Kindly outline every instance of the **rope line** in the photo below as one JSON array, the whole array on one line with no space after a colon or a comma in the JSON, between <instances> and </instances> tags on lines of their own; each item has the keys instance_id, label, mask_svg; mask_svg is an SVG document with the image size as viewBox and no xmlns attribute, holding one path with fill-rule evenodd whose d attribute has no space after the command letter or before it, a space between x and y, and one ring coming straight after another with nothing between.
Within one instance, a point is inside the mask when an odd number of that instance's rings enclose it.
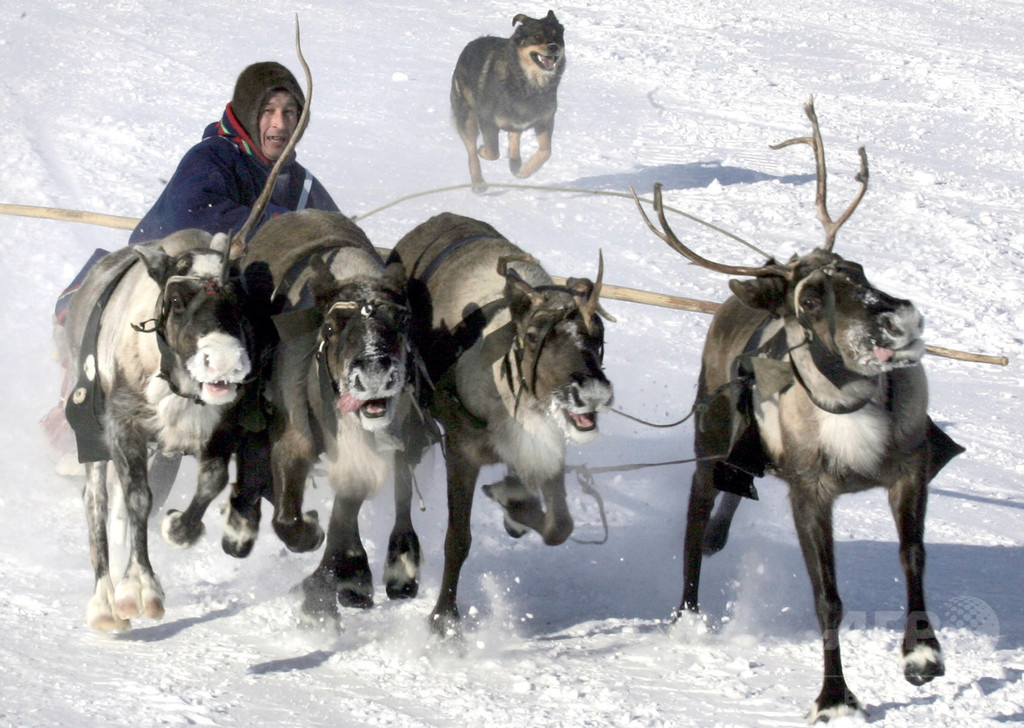
<instances>
[{"instance_id":1,"label":"rope line","mask_svg":"<svg viewBox=\"0 0 1024 728\"><path fill-rule=\"evenodd\" d=\"M489 183L487 187L492 188L554 192L613 197L633 200L633 194L608 190L599 190L551 185L541 185L510 183ZM351 219L356 222L409 200L441 193L472 188L471 184L466 183L420 191L400 197L360 215L355 215ZM671 212L723 235L745 246L766 258L773 258L770 254L760 249L748 241L718 226L682 210L668 206L663 206L664 210ZM654 201L640 196L639 200L653 207Z\"/></svg>"}]
</instances>

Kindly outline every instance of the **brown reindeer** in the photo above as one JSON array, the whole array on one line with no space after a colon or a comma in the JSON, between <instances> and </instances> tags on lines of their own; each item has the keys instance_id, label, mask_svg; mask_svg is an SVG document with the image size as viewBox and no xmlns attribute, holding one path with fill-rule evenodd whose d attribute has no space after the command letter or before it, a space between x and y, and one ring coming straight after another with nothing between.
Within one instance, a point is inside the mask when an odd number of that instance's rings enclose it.
<instances>
[{"instance_id":1,"label":"brown reindeer","mask_svg":"<svg viewBox=\"0 0 1024 728\"><path fill-rule=\"evenodd\" d=\"M861 147L860 192L837 221L827 214L824 151L812 99L805 107L814 135L779 144L807 143L814 148L817 170L816 209L826 232L826 246L782 264L771 261L760 267L723 265L703 258L682 243L668 225L661 204L660 185L654 191L661 231L640 211L651 230L687 259L710 270L748 278L728 282L733 294L716 313L707 334L697 394L700 414L693 445L697 461L690 495L684 549L684 590L680 611L697 612L701 557L722 547L740 494L752 494L752 479L769 471L788 483L794 521L811 583L824 651L824 683L808 717L817 722L862 710L843 677L838 633L843 614L834 564L832 513L837 496L878 486L885 487L899 534L899 558L906 577L908 615L901 653L906 680L918 686L944 674L942 652L926 611L923 589L925 558L923 535L928 482L961 448L940 431L927 414L927 384L922 362L921 316L911 302L888 295L869 284L861 266L832 252L835 234L852 213L865 192L868 179L866 155ZM723 505L709 527L709 521L718 491L726 491Z\"/></svg>"},{"instance_id":2,"label":"brown reindeer","mask_svg":"<svg viewBox=\"0 0 1024 728\"><path fill-rule=\"evenodd\" d=\"M391 256L404 265L414 317L414 339L436 386L429 410L443 424L448 486L448 524L441 590L432 614L432 628L442 636L458 633L457 589L460 571L471 547L470 518L477 477L482 465L504 463L509 473L500 483L483 487L486 494L503 508L506 530L516 538L533 529L550 545L562 544L574 530L564 487L565 442L587 443L597 436L597 413L609 407L613 391L602 370L603 328L598 298L602 280L569 279L564 286L555 285L539 263L484 222L443 212L417 227L399 241ZM396 467L396 477L408 477L409 467ZM406 452L405 457L414 461L417 454Z\"/></svg>"},{"instance_id":3,"label":"brown reindeer","mask_svg":"<svg viewBox=\"0 0 1024 728\"><path fill-rule=\"evenodd\" d=\"M272 419L271 458L274 486L274 532L292 551L316 550L325 539L315 511L302 512L303 494L311 469L321 453L326 453L328 480L335 493L326 546L319 568L303 582L304 612L311 617L338 617L338 606L369 607L374 601L369 561L359 535L358 514L364 500L377 492L391 475L401 433L396 430L412 401L404 395L411 378L408 310L404 272L398 264L388 268L363 231L344 214L307 210L282 215L265 224L254 237L243 259L247 276L262 272L274 282L271 310L286 312L275 318L283 335L275 350L268 390L276 413ZM389 598L414 597L418 589L419 544L410 519L411 487L403 491L399 482L396 488L396 525L390 538L385 577Z\"/></svg>"}]
</instances>

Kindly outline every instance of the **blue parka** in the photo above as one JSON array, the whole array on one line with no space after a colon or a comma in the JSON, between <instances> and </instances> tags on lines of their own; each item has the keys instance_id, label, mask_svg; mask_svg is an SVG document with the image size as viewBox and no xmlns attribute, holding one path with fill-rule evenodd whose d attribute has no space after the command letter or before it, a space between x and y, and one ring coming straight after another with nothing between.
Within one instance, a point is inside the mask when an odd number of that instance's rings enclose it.
<instances>
[{"instance_id":1,"label":"blue parka","mask_svg":"<svg viewBox=\"0 0 1024 728\"><path fill-rule=\"evenodd\" d=\"M238 231L244 224L269 175L272 164L258 149L237 119L229 102L220 121L210 124L204 132L203 139L186 153L158 199L132 232L128 243L133 244L162 238L181 229L198 228L213 233ZM307 208L338 212L338 207L320 182L296 161L294 156L282 168L267 208L256 227L272 217L288 211Z\"/></svg>"}]
</instances>

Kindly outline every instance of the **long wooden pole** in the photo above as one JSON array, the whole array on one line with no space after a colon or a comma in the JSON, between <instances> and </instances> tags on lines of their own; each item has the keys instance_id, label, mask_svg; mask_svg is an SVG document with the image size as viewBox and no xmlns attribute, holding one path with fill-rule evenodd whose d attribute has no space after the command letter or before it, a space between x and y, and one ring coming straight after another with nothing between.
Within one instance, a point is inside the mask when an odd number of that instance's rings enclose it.
<instances>
[{"instance_id":1,"label":"long wooden pole","mask_svg":"<svg viewBox=\"0 0 1024 728\"><path fill-rule=\"evenodd\" d=\"M714 314L721 304L708 301L645 291L639 289L603 284L601 291L601 296L611 299L638 303L707 314ZM1003 366L1007 366L1009 362L1008 357L981 354L928 345L925 350L930 354L965 361ZM564 284L564 279L555 278L556 283Z\"/></svg>"},{"instance_id":2,"label":"long wooden pole","mask_svg":"<svg viewBox=\"0 0 1024 728\"><path fill-rule=\"evenodd\" d=\"M4 214L85 223L120 229L133 230L139 219L77 210L0 203L0 214ZM601 294L605 298L712 315L719 307L718 303L603 283ZM930 345L925 348L929 354L963 361L1008 366L1008 357L966 352ZM564 285L565 279L556 277L554 281ZM379 249L386 256L389 250Z\"/></svg>"},{"instance_id":3,"label":"long wooden pole","mask_svg":"<svg viewBox=\"0 0 1024 728\"><path fill-rule=\"evenodd\" d=\"M0 213L10 215L58 220L90 224L119 229L134 230L140 219L92 212L57 208L0 203Z\"/></svg>"}]
</instances>

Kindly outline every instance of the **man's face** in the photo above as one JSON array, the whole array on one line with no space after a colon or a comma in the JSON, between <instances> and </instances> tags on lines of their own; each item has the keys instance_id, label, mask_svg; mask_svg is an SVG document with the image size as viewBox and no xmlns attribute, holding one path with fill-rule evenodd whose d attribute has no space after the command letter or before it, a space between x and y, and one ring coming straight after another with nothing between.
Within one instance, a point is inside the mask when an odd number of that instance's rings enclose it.
<instances>
[{"instance_id":1,"label":"man's face","mask_svg":"<svg viewBox=\"0 0 1024 728\"><path fill-rule=\"evenodd\" d=\"M298 121L299 111L298 106L291 94L281 91L271 96L261 110L259 118L259 137L258 142L263 153L269 160L276 161L280 156L296 128Z\"/></svg>"}]
</instances>

